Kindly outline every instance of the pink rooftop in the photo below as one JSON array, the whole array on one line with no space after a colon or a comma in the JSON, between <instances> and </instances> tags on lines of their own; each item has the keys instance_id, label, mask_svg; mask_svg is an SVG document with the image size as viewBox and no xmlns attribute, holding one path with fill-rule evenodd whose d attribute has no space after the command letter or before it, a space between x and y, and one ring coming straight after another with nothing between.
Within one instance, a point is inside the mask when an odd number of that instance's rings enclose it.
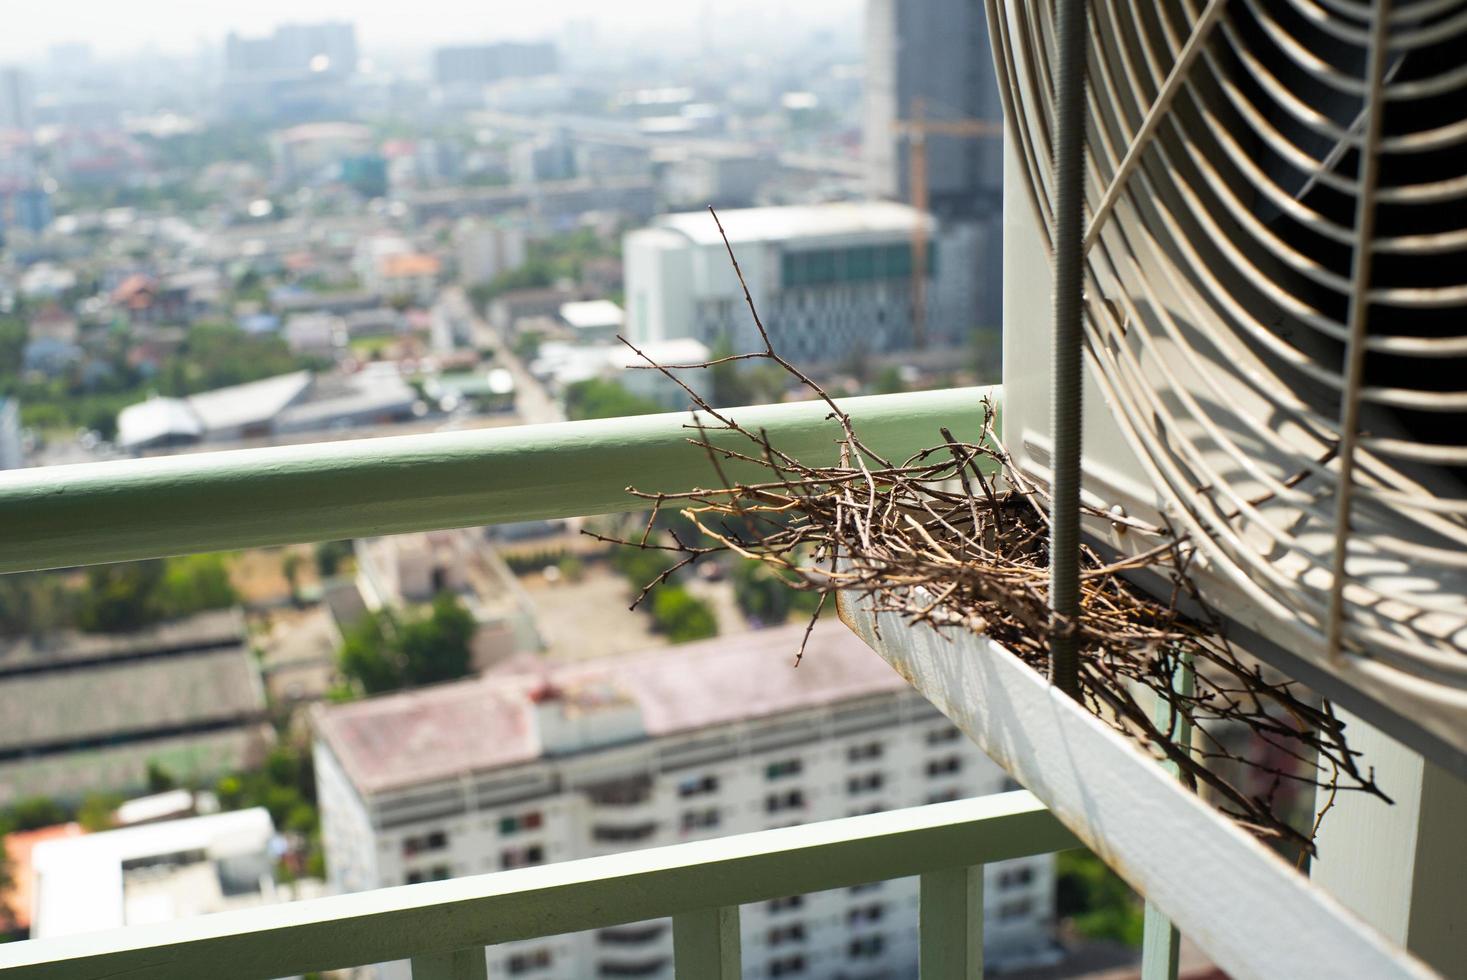
<instances>
[{"instance_id":1,"label":"pink rooftop","mask_svg":"<svg viewBox=\"0 0 1467 980\"><path fill-rule=\"evenodd\" d=\"M548 687L567 696L611 690L638 706L648 738L815 707L904 688L904 681L847 628L832 623L816 626L799 669L792 664L805 625L799 624L601 659L549 666L523 657L477 678L317 710L314 725L358 789L370 794L533 761L542 755L534 701Z\"/></svg>"}]
</instances>

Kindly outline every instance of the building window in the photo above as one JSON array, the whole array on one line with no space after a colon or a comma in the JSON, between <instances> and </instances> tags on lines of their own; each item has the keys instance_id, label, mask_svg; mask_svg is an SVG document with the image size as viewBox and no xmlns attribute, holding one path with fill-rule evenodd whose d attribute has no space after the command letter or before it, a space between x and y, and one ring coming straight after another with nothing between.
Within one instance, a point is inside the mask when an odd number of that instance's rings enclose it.
<instances>
[{"instance_id":1,"label":"building window","mask_svg":"<svg viewBox=\"0 0 1467 980\"><path fill-rule=\"evenodd\" d=\"M958 756L950 756L928 762L926 769L928 777L933 777L958 773L962 767L962 759Z\"/></svg>"},{"instance_id":2,"label":"building window","mask_svg":"<svg viewBox=\"0 0 1467 980\"><path fill-rule=\"evenodd\" d=\"M885 948L884 937L878 934L856 938L848 944L847 952L850 958L871 958L881 955Z\"/></svg>"},{"instance_id":3,"label":"building window","mask_svg":"<svg viewBox=\"0 0 1467 980\"><path fill-rule=\"evenodd\" d=\"M927 745L939 745L957 740L963 735L957 727L949 725L941 728L930 730L926 733L925 740Z\"/></svg>"},{"instance_id":4,"label":"building window","mask_svg":"<svg viewBox=\"0 0 1467 980\"><path fill-rule=\"evenodd\" d=\"M792 942L798 942L806 940L806 931L803 923L793 923L772 928L768 931L767 938L768 945L772 947Z\"/></svg>"},{"instance_id":5,"label":"building window","mask_svg":"<svg viewBox=\"0 0 1467 980\"><path fill-rule=\"evenodd\" d=\"M849 778L847 782L847 791L851 796L879 790L884 784L884 776L879 772L872 772Z\"/></svg>"},{"instance_id":6,"label":"building window","mask_svg":"<svg viewBox=\"0 0 1467 980\"><path fill-rule=\"evenodd\" d=\"M801 773L803 769L802 759L793 758L769 764L766 768L766 779L774 780Z\"/></svg>"},{"instance_id":7,"label":"building window","mask_svg":"<svg viewBox=\"0 0 1467 980\"><path fill-rule=\"evenodd\" d=\"M852 927L867 924L873 924L880 921L884 915L884 907L880 902L867 905L854 907L847 912L847 924Z\"/></svg>"},{"instance_id":8,"label":"building window","mask_svg":"<svg viewBox=\"0 0 1467 980\"><path fill-rule=\"evenodd\" d=\"M594 804L608 806L628 806L643 803L650 799L652 794L652 781L650 776L640 775L584 787L584 791Z\"/></svg>"},{"instance_id":9,"label":"building window","mask_svg":"<svg viewBox=\"0 0 1467 980\"><path fill-rule=\"evenodd\" d=\"M592 837L594 841L609 843L633 842L644 840L654 835L657 829L657 822L647 822L639 824L623 826L619 825L600 825L592 827Z\"/></svg>"},{"instance_id":10,"label":"building window","mask_svg":"<svg viewBox=\"0 0 1467 980\"><path fill-rule=\"evenodd\" d=\"M717 827L720 823L721 815L717 808L709 808L702 810L685 811L682 816L682 828L684 832Z\"/></svg>"},{"instance_id":11,"label":"building window","mask_svg":"<svg viewBox=\"0 0 1467 980\"><path fill-rule=\"evenodd\" d=\"M853 817L862 816L882 812L888 809L883 802L878 801L862 807L853 807L847 811L847 817Z\"/></svg>"},{"instance_id":12,"label":"building window","mask_svg":"<svg viewBox=\"0 0 1467 980\"><path fill-rule=\"evenodd\" d=\"M451 877L451 868L447 865L436 865L426 869L421 869L409 872L405 879L405 883L410 885L430 881L444 880Z\"/></svg>"},{"instance_id":13,"label":"building window","mask_svg":"<svg viewBox=\"0 0 1467 980\"><path fill-rule=\"evenodd\" d=\"M716 792L719 786L719 781L716 776L705 775L686 779L679 783L677 789L679 797L684 798Z\"/></svg>"},{"instance_id":14,"label":"building window","mask_svg":"<svg viewBox=\"0 0 1467 980\"><path fill-rule=\"evenodd\" d=\"M502 869L511 869L541 864L544 860L544 854L543 847L539 845L532 845L525 847L504 849L501 853L500 863Z\"/></svg>"},{"instance_id":15,"label":"building window","mask_svg":"<svg viewBox=\"0 0 1467 980\"><path fill-rule=\"evenodd\" d=\"M805 905L804 895L792 895L771 900L765 904L769 914L776 914L801 908Z\"/></svg>"},{"instance_id":16,"label":"building window","mask_svg":"<svg viewBox=\"0 0 1467 980\"><path fill-rule=\"evenodd\" d=\"M1019 899L999 904L998 917L1000 921L1009 921L1029 917L1033 911L1033 903L1027 899Z\"/></svg>"},{"instance_id":17,"label":"building window","mask_svg":"<svg viewBox=\"0 0 1467 980\"><path fill-rule=\"evenodd\" d=\"M510 975L519 975L547 968L551 965L552 960L550 951L545 949L539 949L533 951L511 955L507 960L506 969Z\"/></svg>"},{"instance_id":18,"label":"building window","mask_svg":"<svg viewBox=\"0 0 1467 980\"><path fill-rule=\"evenodd\" d=\"M1022 887L1034 882L1034 872L1032 867L1025 866L1023 867L1011 868L1001 871L998 881L999 887L1005 889Z\"/></svg>"},{"instance_id":19,"label":"building window","mask_svg":"<svg viewBox=\"0 0 1467 980\"><path fill-rule=\"evenodd\" d=\"M501 835L506 836L529 830L539 829L543 823L542 812L535 810L516 815L504 816L499 820L499 831Z\"/></svg>"},{"instance_id":20,"label":"building window","mask_svg":"<svg viewBox=\"0 0 1467 980\"><path fill-rule=\"evenodd\" d=\"M402 857L410 858L418 854L430 852L447 848L447 834L443 831L436 831L423 835L404 838L402 842Z\"/></svg>"},{"instance_id":21,"label":"building window","mask_svg":"<svg viewBox=\"0 0 1467 980\"><path fill-rule=\"evenodd\" d=\"M882 881L872 881L848 887L849 894L854 896L873 892L881 890L883 883Z\"/></svg>"},{"instance_id":22,"label":"building window","mask_svg":"<svg viewBox=\"0 0 1467 980\"><path fill-rule=\"evenodd\" d=\"M850 746L847 751L847 760L852 763L877 759L883 755L883 746L879 741Z\"/></svg>"},{"instance_id":23,"label":"building window","mask_svg":"<svg viewBox=\"0 0 1467 980\"><path fill-rule=\"evenodd\" d=\"M666 924L661 922L652 922L604 929L597 932L597 942L607 945L637 945L657 939L666 931Z\"/></svg>"},{"instance_id":24,"label":"building window","mask_svg":"<svg viewBox=\"0 0 1467 980\"><path fill-rule=\"evenodd\" d=\"M930 804L949 802L960 798L961 795L957 788L948 788L928 794L926 802Z\"/></svg>"},{"instance_id":25,"label":"building window","mask_svg":"<svg viewBox=\"0 0 1467 980\"><path fill-rule=\"evenodd\" d=\"M766 812L771 814L793 809L799 809L805 807L805 800L803 792L799 790L792 790L782 793L769 794L765 800L765 806Z\"/></svg>"},{"instance_id":26,"label":"building window","mask_svg":"<svg viewBox=\"0 0 1467 980\"><path fill-rule=\"evenodd\" d=\"M620 962L603 962L598 965L597 972L599 976L608 977L638 977L662 975L668 964L667 957L658 957L653 959L637 962L628 963Z\"/></svg>"},{"instance_id":27,"label":"building window","mask_svg":"<svg viewBox=\"0 0 1467 980\"><path fill-rule=\"evenodd\" d=\"M794 955L771 960L768 966L768 977L775 978L797 976L804 973L806 966L806 958L802 955Z\"/></svg>"}]
</instances>

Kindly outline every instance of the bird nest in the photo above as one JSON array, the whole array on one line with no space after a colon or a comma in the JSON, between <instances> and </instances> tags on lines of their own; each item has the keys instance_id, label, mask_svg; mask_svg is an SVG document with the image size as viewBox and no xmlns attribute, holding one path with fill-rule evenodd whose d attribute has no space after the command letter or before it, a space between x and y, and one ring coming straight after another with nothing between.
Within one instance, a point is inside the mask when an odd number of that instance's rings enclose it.
<instances>
[{"instance_id":1,"label":"bird nest","mask_svg":"<svg viewBox=\"0 0 1467 980\"><path fill-rule=\"evenodd\" d=\"M873 611L898 613L912 627L986 634L1043 675L1049 671L1049 642L1057 628L1075 633L1080 651L1078 700L1086 709L1178 770L1181 780L1250 831L1313 852L1314 827L1296 828L1276 806L1280 789L1290 784L1315 788L1321 816L1340 789L1385 797L1346 740L1344 726L1329 706L1289 681L1275 677L1234 647L1187 577L1194 551L1184 534L1148 527L1160 543L1143 552L1108 562L1088 547L1082 553L1081 614L1074 622L1057 622L1048 605L1048 497L1014 466L994 432L995 406L984 403L981 430L959 437L945 428L933 433L933 445L904 459L888 458L863 441L857 426L821 386L776 351L745 286L744 295L764 349L693 364L659 365L624 340L646 363L684 389L695 411L688 440L707 454L719 483L672 493L628 489L651 507L640 536L605 541L671 553L677 560L642 590L637 602L684 566L725 551L763 564L792 588L818 594L818 604L794 660L797 666L813 626L837 591L861 600ZM839 450L836 465L814 465L786 453L762 431L743 426L727 411L715 407L681 376L685 372L743 359L772 362L828 407ZM698 531L696 539L656 529L668 508L677 509ZM1114 514L1086 509L1090 516L1116 521ZM1252 739L1232 738L1242 728ZM728 257L743 282L731 249Z\"/></svg>"}]
</instances>

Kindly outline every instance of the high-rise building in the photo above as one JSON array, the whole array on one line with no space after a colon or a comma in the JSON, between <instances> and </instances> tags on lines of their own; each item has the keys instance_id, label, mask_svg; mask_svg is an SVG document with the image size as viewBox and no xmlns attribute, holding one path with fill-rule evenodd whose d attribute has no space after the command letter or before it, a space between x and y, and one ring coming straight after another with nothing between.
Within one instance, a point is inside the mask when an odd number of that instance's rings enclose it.
<instances>
[{"instance_id":1,"label":"high-rise building","mask_svg":"<svg viewBox=\"0 0 1467 980\"><path fill-rule=\"evenodd\" d=\"M17 67L0 67L0 131L11 130L30 132L34 125L34 90L30 74Z\"/></svg>"},{"instance_id":2,"label":"high-rise building","mask_svg":"<svg viewBox=\"0 0 1467 980\"><path fill-rule=\"evenodd\" d=\"M920 4L897 0L867 0L866 68L863 147L869 190L877 197L909 201L908 137L900 131L899 121L912 119L919 111L929 120L976 120L1000 122L1002 117L983 1L979 0L925 0ZM926 137L929 197L932 209L939 217L981 217L998 208L1002 187L1002 159L1000 139L933 134Z\"/></svg>"},{"instance_id":3,"label":"high-rise building","mask_svg":"<svg viewBox=\"0 0 1467 980\"><path fill-rule=\"evenodd\" d=\"M315 24L288 24L278 26L270 36L246 37L233 32L226 38L225 71L228 79L247 79L270 75L281 77L310 75L349 76L356 72L358 53L354 24L342 22L327 22Z\"/></svg>"},{"instance_id":4,"label":"high-rise building","mask_svg":"<svg viewBox=\"0 0 1467 980\"><path fill-rule=\"evenodd\" d=\"M341 892L470 875L1000 792L1010 786L1001 770L845 628L818 626L798 670L790 665L804 626L797 625L551 668L535 662L458 682L317 710L315 768L330 884ZM915 976L917 965L916 881L906 878L746 906L740 918L745 977ZM665 919L489 948L490 975L671 977L672 936ZM989 968L1043 959L1051 952L1054 884L1051 854L986 865L985 941ZM405 977L406 963L385 967L386 977Z\"/></svg>"},{"instance_id":5,"label":"high-rise building","mask_svg":"<svg viewBox=\"0 0 1467 980\"><path fill-rule=\"evenodd\" d=\"M437 48L433 53L433 79L440 86L484 85L511 78L553 74L558 70L558 56L555 44L548 42L501 42L490 44L465 45Z\"/></svg>"},{"instance_id":6,"label":"high-rise building","mask_svg":"<svg viewBox=\"0 0 1467 980\"><path fill-rule=\"evenodd\" d=\"M343 22L320 23L279 25L270 36L246 37L232 32L225 43L223 96L226 110L233 114L284 121L328 118L348 112L347 83L357 70L358 50L354 25Z\"/></svg>"},{"instance_id":7,"label":"high-rise building","mask_svg":"<svg viewBox=\"0 0 1467 980\"><path fill-rule=\"evenodd\" d=\"M912 196L910 132L901 123L919 120L1001 122L1002 117L984 3L979 0L924 0L921 4L896 0L867 0L865 93L863 151L869 193L879 198L909 202ZM949 329L964 336L974 329L997 329L1001 321L1001 234L1002 144L997 137L929 133L924 136L929 208L950 235L944 257L951 272L946 315Z\"/></svg>"},{"instance_id":8,"label":"high-rise building","mask_svg":"<svg viewBox=\"0 0 1467 980\"><path fill-rule=\"evenodd\" d=\"M912 237L919 227L929 239L927 340L936 348L961 344L969 323L953 305L948 281L962 275L948 261L950 238L931 217L895 202L841 202L817 205L753 208L721 212L720 220L739 261L744 280L773 341L783 354L802 363L833 363L857 354L882 354L914 348L912 308ZM689 337L715 348L723 341L740 351L762 347L717 227L706 211L660 215L650 226L627 234L623 251L628 331L637 344Z\"/></svg>"}]
</instances>

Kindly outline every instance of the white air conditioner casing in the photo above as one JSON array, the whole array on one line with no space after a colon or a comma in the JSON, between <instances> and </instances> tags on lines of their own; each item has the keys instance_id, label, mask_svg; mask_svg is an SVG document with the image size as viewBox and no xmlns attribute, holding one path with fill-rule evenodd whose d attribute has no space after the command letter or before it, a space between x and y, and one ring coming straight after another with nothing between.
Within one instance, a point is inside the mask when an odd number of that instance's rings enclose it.
<instances>
[{"instance_id":1,"label":"white air conditioner casing","mask_svg":"<svg viewBox=\"0 0 1467 980\"><path fill-rule=\"evenodd\" d=\"M1374 481L1353 514L1342 649L1331 652L1326 621L1330 595L1334 458L1318 453L1320 430L1335 422L1318 393L1292 390L1295 375L1233 336L1262 303L1234 308L1220 294L1257 285L1239 266L1277 267L1273 257L1245 249L1231 257L1227 227L1215 230L1219 253L1186 247L1218 220L1203 197L1217 188L1166 187L1156 159L1145 156L1132 181L1138 198L1120 197L1088 260L1083 442L1085 502L1158 526L1170 525L1203 539L1191 575L1207 605L1227 621L1231 640L1451 770L1467 778L1467 545L1463 496L1449 465L1439 483L1374 451L1389 439L1362 440L1362 481ZM1046 5L989 5L1008 28L994 34L1002 86L1008 56L1011 100L1005 139L1004 258L1004 443L1019 467L1043 485L1050 480L1052 297L1047 233L1035 207L1047 208L1047 174L1035 185L1034 160L1047 153L1047 97L1035 97L1052 66L1040 64L1053 28ZM1103 51L1092 48L1088 211L1092 215L1172 61L1114 27L1129 5L1093 5ZM1277 6L1259 1L1224 11L1192 71L1216 71L1242 30ZM1086 533L1106 550L1136 554L1156 541L1121 524L1089 519ZM1317 429L1300 432L1268 399L1274 393L1296 401ZM1112 114L1109 101L1128 79L1118 66L1154 77ZM1256 520L1229 521L1218 483L1236 500L1257 501ZM1303 350L1304 372L1335 367L1320 350L1284 331L1279 334ZM1157 127L1162 148L1179 159L1186 153L1184 125ZM1177 109L1207 121L1205 97L1178 87ZM1272 233L1256 216L1242 214L1236 238ZM1208 5L1165 4L1176 28ZM1174 273L1186 261L1206 264L1205 274L1189 279ZM1270 480L1298 493L1300 506L1267 491ZM1348 293L1349 283L1310 267L1307 273ZM1439 454L1467 453L1467 431ZM1318 473L1292 484L1289 477L1311 464ZM1390 327L1412 315L1409 296ZM1188 37L1178 29L1173 55ZM1260 211L1263 198L1243 198ZM1283 256L1307 264L1309 254ZM1392 493L1405 503L1394 513ZM1158 194L1155 208L1142 195Z\"/></svg>"}]
</instances>

